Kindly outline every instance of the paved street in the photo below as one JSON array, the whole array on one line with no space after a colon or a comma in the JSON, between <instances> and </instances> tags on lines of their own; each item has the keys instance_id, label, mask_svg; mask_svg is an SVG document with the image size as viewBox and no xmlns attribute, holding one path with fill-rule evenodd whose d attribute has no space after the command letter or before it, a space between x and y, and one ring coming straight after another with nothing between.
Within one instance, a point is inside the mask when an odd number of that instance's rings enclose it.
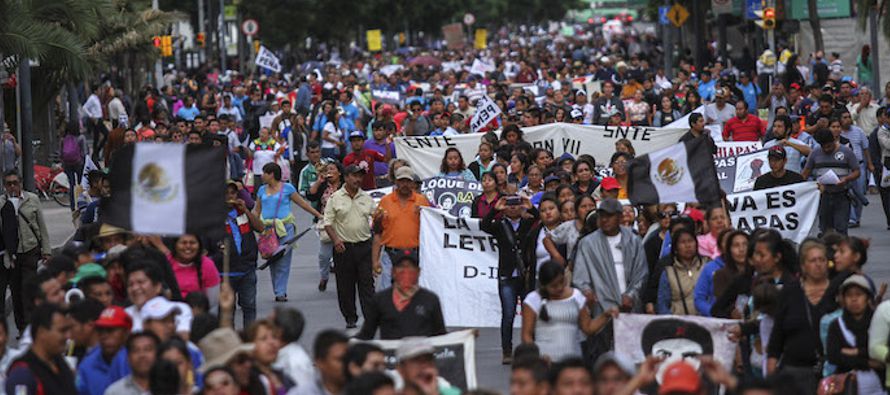
<instances>
[{"instance_id":1,"label":"paved street","mask_svg":"<svg viewBox=\"0 0 890 395\"><path fill-rule=\"evenodd\" d=\"M333 278L326 293L317 292L318 275L316 254L318 239L311 231L298 242L289 285L289 304L300 309L306 316L308 323L301 342L309 351L316 333L327 328L344 328L345 324L337 306L335 286ZM880 206L879 195L869 195L871 203L864 211L862 227L852 230L851 234L871 238L871 247L869 251L870 262L865 268L867 273L873 276L878 283L890 282L890 267L885 260L890 254L890 231L886 231L886 223ZM477 374L480 387L496 389L502 391L508 388L509 368L500 365L500 343L497 328L481 329L477 344ZM45 201L44 206L51 239L54 245L62 244L72 231L68 209ZM258 316L266 316L275 307L268 271L264 271L258 274ZM297 209L299 229L304 229L309 223L308 215ZM518 329L514 336L514 341L519 341Z\"/></svg>"}]
</instances>

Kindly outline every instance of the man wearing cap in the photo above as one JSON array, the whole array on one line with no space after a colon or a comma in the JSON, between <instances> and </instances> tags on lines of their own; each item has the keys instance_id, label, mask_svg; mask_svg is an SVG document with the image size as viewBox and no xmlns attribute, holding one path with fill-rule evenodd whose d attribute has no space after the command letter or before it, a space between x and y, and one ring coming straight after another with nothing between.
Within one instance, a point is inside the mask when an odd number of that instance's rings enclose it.
<instances>
[{"instance_id":1,"label":"man wearing cap","mask_svg":"<svg viewBox=\"0 0 890 395\"><path fill-rule=\"evenodd\" d=\"M634 375L636 369L633 363L624 357L613 352L609 351L601 355L593 365L593 369L595 394L600 395L617 395L626 385Z\"/></svg>"},{"instance_id":2,"label":"man wearing cap","mask_svg":"<svg viewBox=\"0 0 890 395\"><path fill-rule=\"evenodd\" d=\"M720 88L716 90L714 95L715 101L706 105L704 111L706 123L710 125L722 125L731 119L735 114L735 108L727 103L729 92L725 88Z\"/></svg>"},{"instance_id":3,"label":"man wearing cap","mask_svg":"<svg viewBox=\"0 0 890 395\"><path fill-rule=\"evenodd\" d=\"M818 129L814 137L820 148L813 150L806 163L801 175L805 180L813 175L819 183L822 194L819 208L820 230L822 234L831 229L846 236L850 214L850 199L847 191L853 183L860 175L860 166L853 152L849 147L841 145L835 138L829 129Z\"/></svg>"},{"instance_id":4,"label":"man wearing cap","mask_svg":"<svg viewBox=\"0 0 890 395\"><path fill-rule=\"evenodd\" d=\"M396 357L398 361L397 371L405 383L411 383L419 387L425 395L460 395L460 390L440 379L438 369L435 362L435 349L429 339L413 337L404 339L396 351Z\"/></svg>"},{"instance_id":5,"label":"man wearing cap","mask_svg":"<svg viewBox=\"0 0 890 395\"><path fill-rule=\"evenodd\" d=\"M597 209L599 229L591 235L580 240L576 248L575 271L573 277L575 286L583 292L589 301L595 301L594 314L600 314L609 309L616 307L625 312L636 312L640 310L640 300L642 289L648 273L648 268L641 240L628 228L619 226L623 211L623 207L617 199L604 199ZM611 336L611 325L608 325L606 334L596 337L607 341ZM603 351L611 347L604 347Z\"/></svg>"},{"instance_id":6,"label":"man wearing cap","mask_svg":"<svg viewBox=\"0 0 890 395\"><path fill-rule=\"evenodd\" d=\"M774 138L762 144L764 148L780 147L784 149L787 158L786 169L799 173L801 171L802 159L809 155L813 150L807 143L792 136L793 122L787 115L778 115L772 125L772 134Z\"/></svg>"},{"instance_id":7,"label":"man wearing cap","mask_svg":"<svg viewBox=\"0 0 890 395\"><path fill-rule=\"evenodd\" d=\"M365 149L365 133L357 130L349 133L349 139L352 151L343 160L343 166L355 165L364 167L365 171L361 185L362 189L369 190L377 188L374 174L374 170L376 162L388 163L392 156L392 147L389 143L384 146L385 154L369 149Z\"/></svg>"},{"instance_id":8,"label":"man wearing cap","mask_svg":"<svg viewBox=\"0 0 890 395\"><path fill-rule=\"evenodd\" d=\"M768 153L768 160L771 171L758 177L755 181L753 189L758 190L765 189L802 182L804 181L801 175L786 168L788 164L787 154L785 148L777 145L770 149Z\"/></svg>"},{"instance_id":9,"label":"man wearing cap","mask_svg":"<svg viewBox=\"0 0 890 395\"><path fill-rule=\"evenodd\" d=\"M393 191L382 198L374 215L374 237L372 251L372 262L375 273L381 274L379 290L387 288L391 285L390 267L396 256L407 250L418 254L420 225L420 207L430 207L429 201L424 195L416 191L414 182L415 172L410 166L403 166L395 171L396 184Z\"/></svg>"},{"instance_id":10,"label":"man wearing cap","mask_svg":"<svg viewBox=\"0 0 890 395\"><path fill-rule=\"evenodd\" d=\"M99 346L88 351L78 367L76 384L79 395L102 395L112 383L110 379L109 372L114 358L124 345L126 341L132 326L132 320L122 307L116 306L110 306L103 310L94 324L99 338Z\"/></svg>"},{"instance_id":11,"label":"man wearing cap","mask_svg":"<svg viewBox=\"0 0 890 395\"><path fill-rule=\"evenodd\" d=\"M399 257L393 260L393 276L395 280L393 286L375 294L371 304L366 308L365 320L361 329L356 338L366 340L373 339L379 326L380 330L380 340L394 340L412 336L421 336L425 337L441 335L446 333L442 309L436 294L419 286L418 281L420 269L417 259L416 252L408 250Z\"/></svg>"},{"instance_id":12,"label":"man wearing cap","mask_svg":"<svg viewBox=\"0 0 890 395\"><path fill-rule=\"evenodd\" d=\"M27 324L28 316L22 296L22 280L36 273L39 259L48 259L51 254L50 240L38 196L23 189L21 176L13 170L2 175L6 192L0 196L0 242L0 314L5 311L5 297L7 285L11 289L16 326L21 331Z\"/></svg>"},{"instance_id":13,"label":"man wearing cap","mask_svg":"<svg viewBox=\"0 0 890 395\"><path fill-rule=\"evenodd\" d=\"M105 395L144 395L149 393L150 370L156 359L156 351L160 341L154 334L147 332L138 332L132 334L126 341L126 346L125 351L127 355L127 360L132 372L128 375L112 383L105 392Z\"/></svg>"},{"instance_id":14,"label":"man wearing cap","mask_svg":"<svg viewBox=\"0 0 890 395\"><path fill-rule=\"evenodd\" d=\"M581 111L583 115L582 123L586 125L592 124L595 111L595 108L593 104L589 103L587 92L582 89L580 89L575 92L575 107Z\"/></svg>"},{"instance_id":15,"label":"man wearing cap","mask_svg":"<svg viewBox=\"0 0 890 395\"><path fill-rule=\"evenodd\" d=\"M340 310L346 321L348 329L355 328L358 318L355 306L356 289L358 289L359 299L363 312L373 296L372 247L370 220L375 208L375 203L369 194L360 188L361 184L367 173L369 167L353 164L346 167L344 186L332 194L325 207L324 220L324 227L334 246L334 260L338 297Z\"/></svg>"}]
</instances>

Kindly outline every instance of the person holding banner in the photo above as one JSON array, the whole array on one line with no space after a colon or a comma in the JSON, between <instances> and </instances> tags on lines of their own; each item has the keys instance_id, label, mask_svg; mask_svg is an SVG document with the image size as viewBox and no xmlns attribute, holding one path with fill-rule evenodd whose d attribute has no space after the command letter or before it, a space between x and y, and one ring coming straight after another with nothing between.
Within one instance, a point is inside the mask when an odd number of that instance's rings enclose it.
<instances>
[{"instance_id":1,"label":"person holding banner","mask_svg":"<svg viewBox=\"0 0 890 395\"><path fill-rule=\"evenodd\" d=\"M477 157L468 167L474 176L476 180L482 180L482 175L492 170L492 166L497 162L494 159L494 148L491 143L483 141L480 145L479 144Z\"/></svg>"},{"instance_id":2,"label":"person holding banner","mask_svg":"<svg viewBox=\"0 0 890 395\"><path fill-rule=\"evenodd\" d=\"M800 174L788 169L788 161L787 156L788 148L776 145L771 148L768 153L768 160L771 171L760 176L755 181L753 190L759 190L798 183L804 181ZM781 116L776 122L780 123Z\"/></svg>"},{"instance_id":3,"label":"person holding banner","mask_svg":"<svg viewBox=\"0 0 890 395\"><path fill-rule=\"evenodd\" d=\"M581 341L578 335L579 330L587 336L592 336L601 330L618 312L617 307L607 310L592 318L588 308L589 303L580 290L569 286L566 280L564 266L553 261L547 261L541 265L539 275L539 288L527 295L523 301L522 312L522 343L534 343L540 348L541 356L552 361L560 361L570 357L578 357L582 356Z\"/></svg>"},{"instance_id":4,"label":"person holding banner","mask_svg":"<svg viewBox=\"0 0 890 395\"><path fill-rule=\"evenodd\" d=\"M772 126L772 132L775 139L770 140L763 144L763 148L770 148L777 146L783 148L788 159L783 167L795 173L800 173L803 159L811 154L812 148L806 143L791 136L793 125L791 118L786 115L779 115L776 119Z\"/></svg>"},{"instance_id":5,"label":"person holding banner","mask_svg":"<svg viewBox=\"0 0 890 395\"><path fill-rule=\"evenodd\" d=\"M420 207L429 207L430 203L424 195L416 191L414 179L415 174L412 168L407 166L402 166L395 171L395 190L382 198L374 215L374 236L372 248L372 261L374 272L381 275L380 282L382 288L390 287L392 280L391 267L397 257L407 251L417 254L419 246L420 220Z\"/></svg>"},{"instance_id":6,"label":"person holding banner","mask_svg":"<svg viewBox=\"0 0 890 395\"><path fill-rule=\"evenodd\" d=\"M355 337L364 340L374 339L379 327L381 340L395 340L414 336L426 337L442 335L447 332L439 299L436 294L419 286L418 281L420 270L416 252L411 250L407 250L393 260L393 276L395 280L392 286L375 294L371 302L366 309L365 319L362 327Z\"/></svg>"},{"instance_id":7,"label":"person holding banner","mask_svg":"<svg viewBox=\"0 0 890 395\"><path fill-rule=\"evenodd\" d=\"M850 198L848 192L850 186L860 175L860 166L852 150L848 147L840 144L830 130L823 128L816 131L815 138L821 149L813 150L806 163L801 175L806 180L812 175L816 176L822 193L819 207L820 233L823 234L831 229L846 236L850 214Z\"/></svg>"},{"instance_id":8,"label":"person holding banner","mask_svg":"<svg viewBox=\"0 0 890 395\"><path fill-rule=\"evenodd\" d=\"M490 234L496 238L498 245L498 292L501 304L502 314L500 327L503 358L501 363L509 365L512 361L512 347L513 325L518 300L523 298L525 294L524 281L529 274L523 255L522 247L532 227L537 220L538 213L528 198L517 196L500 197L493 210L489 211L480 224L480 229ZM529 217L522 216L527 212ZM502 216L497 220L498 214Z\"/></svg>"}]
</instances>

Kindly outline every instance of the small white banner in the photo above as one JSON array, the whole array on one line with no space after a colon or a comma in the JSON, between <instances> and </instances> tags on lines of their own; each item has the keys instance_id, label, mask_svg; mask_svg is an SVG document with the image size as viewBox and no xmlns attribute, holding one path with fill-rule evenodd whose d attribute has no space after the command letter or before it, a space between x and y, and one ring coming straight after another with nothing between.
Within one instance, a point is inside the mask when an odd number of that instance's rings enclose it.
<instances>
[{"instance_id":1,"label":"small white banner","mask_svg":"<svg viewBox=\"0 0 890 395\"><path fill-rule=\"evenodd\" d=\"M816 221L819 208L820 193L815 182L805 182L761 190L727 195L733 228L749 232L759 228L770 228L779 231L783 237L798 243L802 242L809 234Z\"/></svg>"},{"instance_id":2,"label":"small white banner","mask_svg":"<svg viewBox=\"0 0 890 395\"><path fill-rule=\"evenodd\" d=\"M501 114L501 110L491 98L487 95L483 95L478 101L476 107L476 111L473 116L470 124L472 132L477 132L488 124L499 115Z\"/></svg>"},{"instance_id":3,"label":"small white banner","mask_svg":"<svg viewBox=\"0 0 890 395\"><path fill-rule=\"evenodd\" d=\"M270 70L274 72L281 72L281 66L278 57L264 46L261 46L259 52L256 57L255 64L258 66L263 67Z\"/></svg>"}]
</instances>

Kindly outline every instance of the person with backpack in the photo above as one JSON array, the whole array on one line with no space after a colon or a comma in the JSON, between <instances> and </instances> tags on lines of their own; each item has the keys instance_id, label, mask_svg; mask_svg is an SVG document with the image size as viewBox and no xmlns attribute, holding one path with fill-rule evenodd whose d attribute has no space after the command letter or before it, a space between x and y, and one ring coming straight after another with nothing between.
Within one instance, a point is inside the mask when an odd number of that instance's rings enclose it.
<instances>
[{"instance_id":1,"label":"person with backpack","mask_svg":"<svg viewBox=\"0 0 890 395\"><path fill-rule=\"evenodd\" d=\"M80 131L78 123L69 123L65 130L60 147L60 158L64 172L68 178L69 188L69 197L70 207L73 212L76 209L74 187L80 183L84 165L85 156L89 150L85 136Z\"/></svg>"}]
</instances>

